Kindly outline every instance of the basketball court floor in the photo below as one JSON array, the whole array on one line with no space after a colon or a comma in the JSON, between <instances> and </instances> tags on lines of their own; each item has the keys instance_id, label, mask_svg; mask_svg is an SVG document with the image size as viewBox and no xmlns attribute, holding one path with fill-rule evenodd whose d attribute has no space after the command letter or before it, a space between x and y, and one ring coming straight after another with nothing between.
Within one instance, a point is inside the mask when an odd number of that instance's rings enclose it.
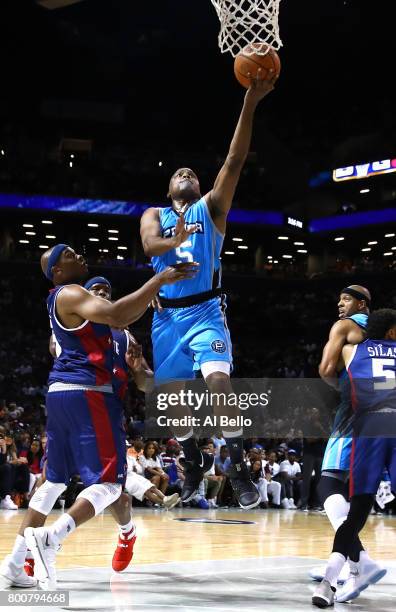
<instances>
[{"instance_id":1,"label":"basketball court floor","mask_svg":"<svg viewBox=\"0 0 396 612\"><path fill-rule=\"evenodd\" d=\"M133 562L125 572L118 574L111 571L111 560L118 533L111 516L105 513L83 525L66 541L58 556L59 589L70 591L69 607L32 607L32 610L68 610L132 611L144 609L163 612L173 610L196 612L200 611L259 610L281 611L312 609L311 600L314 583L308 578L308 570L327 558L331 545L333 534L325 516L319 513L304 513L297 511L257 510L245 512L233 508L228 510L209 510L177 509L170 512L148 509L136 509L134 513L138 534ZM396 609L396 517L371 515L362 537L372 557L382 562L389 570L383 580L367 590L351 604L336 604L334 609L339 610L368 611L384 612ZM9 552L22 516L21 511L0 511L0 558ZM49 524L56 519L60 511L53 511L48 520ZM29 605L12 609L28 610Z\"/></svg>"}]
</instances>

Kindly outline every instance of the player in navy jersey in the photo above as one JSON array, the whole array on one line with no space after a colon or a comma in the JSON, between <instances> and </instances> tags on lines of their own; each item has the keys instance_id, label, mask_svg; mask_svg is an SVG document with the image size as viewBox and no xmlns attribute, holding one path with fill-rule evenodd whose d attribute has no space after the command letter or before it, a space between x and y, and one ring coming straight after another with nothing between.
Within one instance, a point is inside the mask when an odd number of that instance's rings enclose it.
<instances>
[{"instance_id":1,"label":"player in navy jersey","mask_svg":"<svg viewBox=\"0 0 396 612\"><path fill-rule=\"evenodd\" d=\"M318 488L322 503L335 532L345 519L349 510L348 481L352 441L352 407L347 372L340 362L343 347L347 344L356 344L364 340L371 299L371 295L368 289L359 285L352 285L343 289L340 293L338 304L339 319L331 328L328 341L324 348L319 370L321 377L329 384L340 390L341 395L340 402L336 415L332 433L326 448L323 460L321 478ZM354 568L353 562L349 561L339 576L339 582L343 582L349 579ZM325 566L310 569L309 575L315 580L319 581L323 579ZM360 550L364 549L359 542Z\"/></svg>"},{"instance_id":2,"label":"player in navy jersey","mask_svg":"<svg viewBox=\"0 0 396 612\"><path fill-rule=\"evenodd\" d=\"M356 543L370 513L384 470L388 470L392 491L396 491L396 309L382 309L374 312L369 316L367 328L367 339L358 345L346 344L342 350L342 361L346 368L351 385L352 407L354 412L353 429L353 440L350 470L350 491L351 503L347 518L338 528L334 539L333 550L327 566L324 579L314 594L312 602L320 607L330 606L334 601L335 583L345 560L349 557L358 564L358 569L347 593L343 592L343 597L336 601L347 601L355 598L370 585L376 583L385 575L386 571L368 558L364 550L356 557Z\"/></svg>"},{"instance_id":3,"label":"player in navy jersey","mask_svg":"<svg viewBox=\"0 0 396 612\"><path fill-rule=\"evenodd\" d=\"M28 546L34 557L37 576L44 588L53 587L56 577L54 566L56 552L64 538L78 526L111 505L124 536L128 539L133 536L133 526L129 505L125 505L120 496L125 477L126 459L125 437L122 427L122 414L119 401L114 397L112 384L113 366L113 345L110 327L125 327L141 316L162 285L190 278L195 274L196 267L186 264L170 267L155 276L138 290L112 303L92 295L79 284L87 277L88 268L85 260L68 245L58 244L44 253L41 259L42 271L55 287L47 300L51 325L59 350L49 377L49 389L46 400L48 448L46 474L47 480L33 495L12 552L1 565L0 574L2 583L8 586L30 587L38 581L26 575L23 567ZM50 527L41 527L59 495L65 490L71 475L78 473L86 487L79 495L74 505Z\"/></svg>"},{"instance_id":4,"label":"player in navy jersey","mask_svg":"<svg viewBox=\"0 0 396 612\"><path fill-rule=\"evenodd\" d=\"M225 317L225 303L221 288L221 271L220 256L226 228L226 222L240 174L249 151L255 110L258 104L274 87L275 77L270 82L254 78L246 94L241 114L225 162L209 192L202 196L197 174L188 168L180 168L171 177L168 195L172 202L168 208L149 208L141 219L141 236L145 254L152 258L153 267L157 273L170 264L183 261L199 263L199 273L185 284L177 283L171 288L162 288L158 296L161 307L154 315L152 330L155 380L157 385L163 385L172 381L168 391L182 390L184 381L194 378L196 372L200 370L211 393L229 395L232 391L230 376L232 361L232 347ZM259 503L260 498L243 460L242 428L230 425L222 430L229 450L232 464L229 475L240 505L244 508L253 508ZM186 475L181 498L185 503L193 498L205 472L211 467L212 457L199 451L191 427L174 431L182 445L186 459ZM219 403L213 407L216 415L238 416L237 408Z\"/></svg>"}]
</instances>

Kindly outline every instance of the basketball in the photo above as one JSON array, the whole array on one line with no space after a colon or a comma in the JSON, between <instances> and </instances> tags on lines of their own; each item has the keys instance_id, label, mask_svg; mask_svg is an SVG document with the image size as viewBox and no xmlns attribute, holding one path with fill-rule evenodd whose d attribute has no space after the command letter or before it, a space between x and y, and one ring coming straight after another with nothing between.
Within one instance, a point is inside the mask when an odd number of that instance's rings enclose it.
<instances>
[{"instance_id":1,"label":"basketball","mask_svg":"<svg viewBox=\"0 0 396 612\"><path fill-rule=\"evenodd\" d=\"M276 51L264 43L252 43L241 50L235 58L234 67L234 72L237 79L244 88L249 88L251 79L247 76L249 72L253 78L257 76L258 71L261 67L261 78L264 80L270 79L274 75L280 76L281 64L280 59ZM255 49L262 51L269 49L265 55L260 55L256 53L249 55ZM272 68L273 72L269 73Z\"/></svg>"}]
</instances>

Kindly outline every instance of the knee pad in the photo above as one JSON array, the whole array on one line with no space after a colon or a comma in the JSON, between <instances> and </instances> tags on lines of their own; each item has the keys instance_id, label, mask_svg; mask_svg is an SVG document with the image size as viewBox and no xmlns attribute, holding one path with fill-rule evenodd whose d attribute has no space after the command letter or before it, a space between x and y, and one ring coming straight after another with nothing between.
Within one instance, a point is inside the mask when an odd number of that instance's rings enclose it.
<instances>
[{"instance_id":1,"label":"knee pad","mask_svg":"<svg viewBox=\"0 0 396 612\"><path fill-rule=\"evenodd\" d=\"M332 525L334 530L337 531L339 527L343 524L346 519L348 515L350 505L341 494L334 494L327 497L324 503L324 508L326 512L328 518Z\"/></svg>"},{"instance_id":2,"label":"knee pad","mask_svg":"<svg viewBox=\"0 0 396 612\"><path fill-rule=\"evenodd\" d=\"M67 487L64 483L54 483L47 480L36 490L29 503L29 508L30 508L42 514L47 516L50 512L59 496L65 491Z\"/></svg>"},{"instance_id":3,"label":"knee pad","mask_svg":"<svg viewBox=\"0 0 396 612\"><path fill-rule=\"evenodd\" d=\"M95 516L101 512L107 507L116 501L120 496L122 492L122 484L106 483L101 483L92 485L83 490L77 497L77 499L83 498L89 501L95 509Z\"/></svg>"}]
</instances>

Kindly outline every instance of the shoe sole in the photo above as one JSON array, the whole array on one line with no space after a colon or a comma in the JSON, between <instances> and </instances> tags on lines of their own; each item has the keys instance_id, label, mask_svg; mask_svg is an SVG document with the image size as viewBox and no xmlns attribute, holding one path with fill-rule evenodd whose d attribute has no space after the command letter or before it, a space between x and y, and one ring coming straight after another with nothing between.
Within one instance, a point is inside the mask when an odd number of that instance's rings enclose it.
<instances>
[{"instance_id":1,"label":"shoe sole","mask_svg":"<svg viewBox=\"0 0 396 612\"><path fill-rule=\"evenodd\" d=\"M36 538L33 528L27 528L24 533L25 539L28 546L32 553L35 560L35 571L38 578L39 582L43 582L47 580L50 581L49 572L45 560L44 550L41 542L39 538Z\"/></svg>"},{"instance_id":2,"label":"shoe sole","mask_svg":"<svg viewBox=\"0 0 396 612\"><path fill-rule=\"evenodd\" d=\"M318 596L313 596L312 599L312 604L320 608L325 608L330 607L334 605L334 601L333 603L331 603L323 598Z\"/></svg>"},{"instance_id":3,"label":"shoe sole","mask_svg":"<svg viewBox=\"0 0 396 612\"><path fill-rule=\"evenodd\" d=\"M188 498L184 499L181 496L179 502L181 499L182 503L187 503L193 499L197 494L198 492L198 487Z\"/></svg>"},{"instance_id":4,"label":"shoe sole","mask_svg":"<svg viewBox=\"0 0 396 612\"><path fill-rule=\"evenodd\" d=\"M343 597L342 599L336 599L340 603L344 603L348 601L352 601L352 600L357 598L361 593L363 591L380 580L386 575L387 571L386 569L382 569L376 571L364 584L360 586L350 593L347 597Z\"/></svg>"},{"instance_id":5,"label":"shoe sole","mask_svg":"<svg viewBox=\"0 0 396 612\"><path fill-rule=\"evenodd\" d=\"M164 505L164 506L168 511L175 507L179 502L180 501L180 497L178 496L177 500L173 502L169 505Z\"/></svg>"}]
</instances>

